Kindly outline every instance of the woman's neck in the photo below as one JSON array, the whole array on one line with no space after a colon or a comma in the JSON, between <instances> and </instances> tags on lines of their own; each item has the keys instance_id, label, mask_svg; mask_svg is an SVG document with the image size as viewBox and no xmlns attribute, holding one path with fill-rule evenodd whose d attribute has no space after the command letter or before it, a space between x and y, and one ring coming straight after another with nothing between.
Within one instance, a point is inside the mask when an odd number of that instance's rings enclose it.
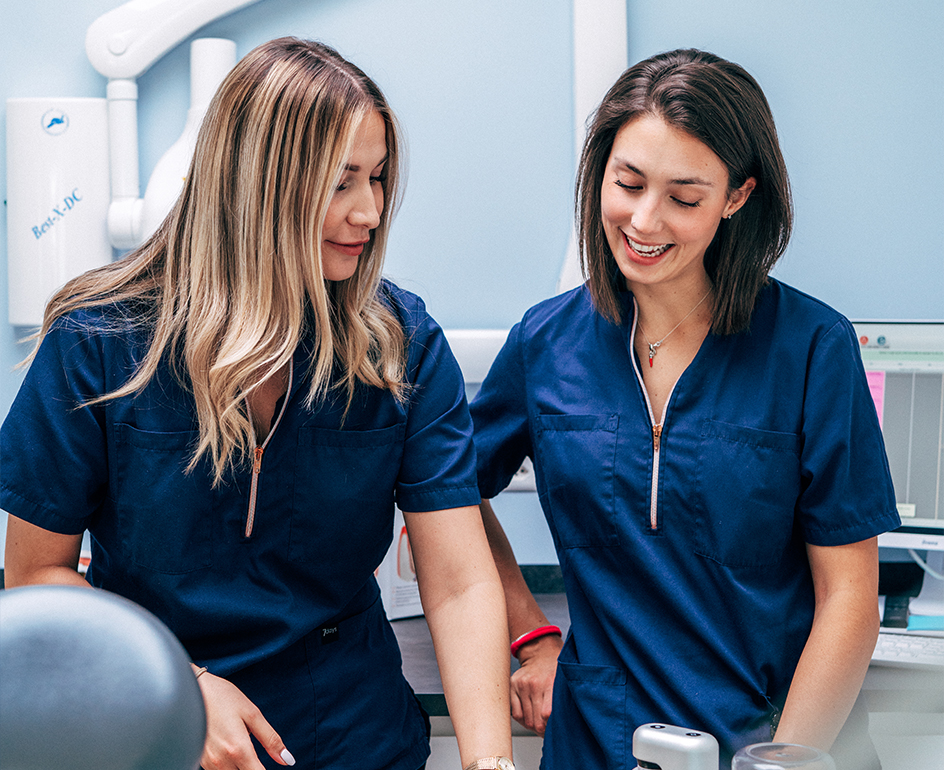
<instances>
[{"instance_id":1,"label":"woman's neck","mask_svg":"<svg viewBox=\"0 0 944 770\"><path fill-rule=\"evenodd\" d=\"M713 307L710 283L705 275L704 281L695 281L682 285L670 284L646 285L633 285L629 287L636 301L637 313L637 324L641 324L651 341L661 340L667 334L677 334L686 330L710 326Z\"/></svg>"},{"instance_id":2,"label":"woman's neck","mask_svg":"<svg viewBox=\"0 0 944 770\"><path fill-rule=\"evenodd\" d=\"M690 291L671 292L667 291L642 291L634 294L636 301L635 331L633 344L648 401L652 410L653 426L662 423L668 398L681 375L694 359L710 330L712 313L712 300L710 288L702 285L700 294Z\"/></svg>"}]
</instances>

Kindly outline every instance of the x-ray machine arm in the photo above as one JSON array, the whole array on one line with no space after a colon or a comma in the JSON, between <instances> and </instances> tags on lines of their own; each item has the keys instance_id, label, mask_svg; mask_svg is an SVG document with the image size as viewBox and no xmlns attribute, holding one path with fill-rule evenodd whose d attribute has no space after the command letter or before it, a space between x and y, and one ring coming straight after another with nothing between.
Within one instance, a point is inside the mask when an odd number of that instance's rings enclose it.
<instances>
[{"instance_id":1,"label":"x-ray machine arm","mask_svg":"<svg viewBox=\"0 0 944 770\"><path fill-rule=\"evenodd\" d=\"M109 236L114 247L124 249L136 246L144 235L142 220L144 201L140 198L137 117L137 78L162 56L203 25L259 0L132 0L99 17L89 28L86 37L86 53L94 68L109 79L107 87L111 202L108 215Z\"/></svg>"}]
</instances>

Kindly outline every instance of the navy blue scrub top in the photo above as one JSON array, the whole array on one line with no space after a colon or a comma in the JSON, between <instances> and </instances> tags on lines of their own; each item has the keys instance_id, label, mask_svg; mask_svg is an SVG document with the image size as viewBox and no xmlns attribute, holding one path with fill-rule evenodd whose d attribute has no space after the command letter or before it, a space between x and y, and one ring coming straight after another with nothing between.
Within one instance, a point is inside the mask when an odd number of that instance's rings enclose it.
<instances>
[{"instance_id":1,"label":"navy blue scrub top","mask_svg":"<svg viewBox=\"0 0 944 770\"><path fill-rule=\"evenodd\" d=\"M812 622L814 597L805 544L830 546L862 541L899 524L881 433L851 323L824 304L774 280L760 294L748 331L727 337L710 334L670 395L657 453L651 417L633 349L634 303L625 292L623 322L616 326L594 311L585 286L537 305L515 326L472 405L480 490L485 499L500 493L526 455L534 460L537 489L561 563L572 621L555 684L554 707L545 739L544 767L634 768L630 739L637 725L658 721L707 731L719 738L724 768L737 747L770 739L770 722L783 703Z\"/></svg>"},{"instance_id":2,"label":"navy blue scrub top","mask_svg":"<svg viewBox=\"0 0 944 770\"><path fill-rule=\"evenodd\" d=\"M91 533L92 555L88 578L93 585L118 593L150 609L173 630L195 660L222 677L285 649L331 619L359 614L378 598L374 573L392 541L394 504L411 513L478 504L471 430L462 376L442 332L416 296L385 282L381 291L405 329L408 346L407 380L413 385L408 404L399 404L388 391L360 386L342 425L344 394L336 402L305 408L312 341L304 342L293 356L294 381L284 415L264 452L252 533L246 537L251 471L243 467L212 489L208 462L186 474L198 434L193 399L164 365L142 393L79 409L83 400L112 391L128 380L147 351L148 331L125 318L130 309L112 306L79 312L57 322L42 344L1 430L0 449L3 471L0 508L50 531L66 534Z\"/></svg>"}]
</instances>

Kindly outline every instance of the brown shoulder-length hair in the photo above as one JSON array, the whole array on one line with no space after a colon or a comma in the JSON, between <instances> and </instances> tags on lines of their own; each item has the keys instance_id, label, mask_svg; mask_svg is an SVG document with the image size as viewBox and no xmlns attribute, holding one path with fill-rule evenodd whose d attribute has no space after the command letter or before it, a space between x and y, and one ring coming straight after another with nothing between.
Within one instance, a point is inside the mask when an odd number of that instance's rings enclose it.
<instances>
[{"instance_id":1,"label":"brown shoulder-length hair","mask_svg":"<svg viewBox=\"0 0 944 770\"><path fill-rule=\"evenodd\" d=\"M282 37L260 45L243 58L221 84L206 113L182 192L168 217L148 241L125 258L72 280L53 297L46 309L39 342L58 318L76 309L123 302L136 310L132 322L146 328L152 342L134 377L118 389L88 403L104 401L141 391L165 360L194 395L200 436L190 467L208 454L217 484L228 468L250 457L255 438L246 398L288 363L301 340L311 334L316 343L310 366L309 406L336 389L346 394L349 405L357 382L387 389L400 399L406 398L404 331L380 294L382 261L398 190L399 150L397 123L382 93L369 77L326 44ZM387 157L383 178L384 207L351 279L326 281L322 268L322 230L326 213L352 151L359 126L376 111L385 121Z\"/></svg>"},{"instance_id":2,"label":"brown shoulder-length hair","mask_svg":"<svg viewBox=\"0 0 944 770\"><path fill-rule=\"evenodd\" d=\"M614 84L591 119L578 170L576 189L576 214L581 263L597 311L615 323L620 323L620 305L616 277L620 274L603 229L600 196L605 170L616 134L628 122L642 115L653 115L700 140L711 149L728 169L728 193L740 188L752 176L757 184L742 208L729 220L723 219L703 261L715 295L711 330L718 334L732 334L747 328L757 297L776 261L782 256L791 233L793 214L790 186L770 107L757 81L740 66L701 50L683 49L657 55L632 66Z\"/></svg>"}]
</instances>

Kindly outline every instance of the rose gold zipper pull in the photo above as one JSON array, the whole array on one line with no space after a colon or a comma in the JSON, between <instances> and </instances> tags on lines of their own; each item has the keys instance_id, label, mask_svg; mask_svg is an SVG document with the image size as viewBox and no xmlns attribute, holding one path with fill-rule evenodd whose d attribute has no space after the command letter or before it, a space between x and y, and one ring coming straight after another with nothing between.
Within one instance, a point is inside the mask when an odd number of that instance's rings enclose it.
<instances>
[{"instance_id":1,"label":"rose gold zipper pull","mask_svg":"<svg viewBox=\"0 0 944 770\"><path fill-rule=\"evenodd\" d=\"M261 469L261 464L264 451L264 446L256 446L254 452L249 505L244 535L247 539L252 535L257 497L258 479Z\"/></svg>"},{"instance_id":2,"label":"rose gold zipper pull","mask_svg":"<svg viewBox=\"0 0 944 770\"><path fill-rule=\"evenodd\" d=\"M653 442L653 456L652 483L650 493L650 528L654 531L659 529L658 506L659 472L660 454L661 437L663 425L661 423L652 426Z\"/></svg>"},{"instance_id":3,"label":"rose gold zipper pull","mask_svg":"<svg viewBox=\"0 0 944 770\"><path fill-rule=\"evenodd\" d=\"M294 369L290 359L285 393L282 399L282 405L263 443L254 447L250 496L244 535L247 539L252 535L257 501L257 493L262 460L264 451L282 420L287 408L292 389ZM247 398L246 404L249 417L252 423L252 415L251 406Z\"/></svg>"}]
</instances>

